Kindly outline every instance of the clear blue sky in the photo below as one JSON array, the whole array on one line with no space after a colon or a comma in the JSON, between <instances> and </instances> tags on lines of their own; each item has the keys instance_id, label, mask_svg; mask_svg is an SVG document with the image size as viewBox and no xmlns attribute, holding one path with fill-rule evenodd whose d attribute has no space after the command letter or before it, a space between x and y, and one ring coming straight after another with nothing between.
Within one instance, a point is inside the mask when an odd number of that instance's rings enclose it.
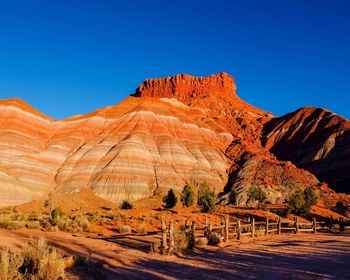
<instances>
[{"instance_id":1,"label":"clear blue sky","mask_svg":"<svg viewBox=\"0 0 350 280\"><path fill-rule=\"evenodd\" d=\"M116 104L130 94L145 78L169 76L178 73L185 73L202 76L225 71L235 77L239 94L243 99L276 115L280 115L304 106L317 106L330 109L350 119L350 1L332 0L258 0L196 1L192 0L160 1L118 1L56 0L38 1L34 0L12 1L0 0L0 98L19 97L50 116L60 119L72 115L90 112L99 107Z\"/></svg>"}]
</instances>

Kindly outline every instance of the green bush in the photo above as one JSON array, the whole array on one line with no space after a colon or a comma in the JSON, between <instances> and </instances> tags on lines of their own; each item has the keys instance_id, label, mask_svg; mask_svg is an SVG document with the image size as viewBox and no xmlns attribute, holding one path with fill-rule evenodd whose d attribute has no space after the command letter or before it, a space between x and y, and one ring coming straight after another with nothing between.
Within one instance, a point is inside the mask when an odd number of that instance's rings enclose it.
<instances>
[{"instance_id":1,"label":"green bush","mask_svg":"<svg viewBox=\"0 0 350 280\"><path fill-rule=\"evenodd\" d=\"M212 191L207 183L206 182L201 184L198 190L198 202L197 200L198 205L202 208L202 211L206 213L210 212L211 213L215 212L216 202L217 197L214 191Z\"/></svg>"},{"instance_id":2,"label":"green bush","mask_svg":"<svg viewBox=\"0 0 350 280\"><path fill-rule=\"evenodd\" d=\"M303 191L299 189L292 194L289 199L289 208L290 212L291 212L298 215L306 215L309 213L311 206L316 205L318 200L318 197L316 193L312 188L313 187L308 187Z\"/></svg>"},{"instance_id":3,"label":"green bush","mask_svg":"<svg viewBox=\"0 0 350 280\"><path fill-rule=\"evenodd\" d=\"M120 206L120 209L126 210L133 209L133 204L128 200L123 200Z\"/></svg>"},{"instance_id":4,"label":"green bush","mask_svg":"<svg viewBox=\"0 0 350 280\"><path fill-rule=\"evenodd\" d=\"M186 207L192 206L194 203L194 193L189 185L186 184L183 189L181 195L181 201L183 206Z\"/></svg>"},{"instance_id":5,"label":"green bush","mask_svg":"<svg viewBox=\"0 0 350 280\"><path fill-rule=\"evenodd\" d=\"M267 197L266 193L262 187L260 186L253 186L249 188L247 192L248 200L251 203L257 201L258 201L259 207L266 201Z\"/></svg>"},{"instance_id":6,"label":"green bush","mask_svg":"<svg viewBox=\"0 0 350 280\"><path fill-rule=\"evenodd\" d=\"M168 192L168 193L163 199L164 204L165 202L165 207L170 209L171 208L175 207L175 206L177 203L177 198L173 190L174 189L170 189Z\"/></svg>"}]
</instances>

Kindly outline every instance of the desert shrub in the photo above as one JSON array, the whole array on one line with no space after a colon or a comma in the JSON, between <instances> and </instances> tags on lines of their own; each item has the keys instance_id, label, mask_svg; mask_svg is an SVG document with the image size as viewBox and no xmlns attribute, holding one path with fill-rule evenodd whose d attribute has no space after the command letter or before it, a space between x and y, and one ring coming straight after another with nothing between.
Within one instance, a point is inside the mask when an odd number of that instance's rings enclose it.
<instances>
[{"instance_id":1,"label":"desert shrub","mask_svg":"<svg viewBox=\"0 0 350 280\"><path fill-rule=\"evenodd\" d=\"M1 252L0 261L0 280L24 279L43 280L56 280L65 278L64 267L64 259L56 248L48 246L45 240L41 238L30 240L29 246L23 249L18 253L5 250Z\"/></svg>"},{"instance_id":2,"label":"desert shrub","mask_svg":"<svg viewBox=\"0 0 350 280\"><path fill-rule=\"evenodd\" d=\"M199 186L198 193L198 204L202 209L202 211L206 213L211 212L209 213L215 212L216 203L216 199L217 197L214 191L211 190L207 183L203 183Z\"/></svg>"},{"instance_id":3,"label":"desert shrub","mask_svg":"<svg viewBox=\"0 0 350 280\"><path fill-rule=\"evenodd\" d=\"M133 209L133 204L128 200L123 200L120 206L120 209L126 210Z\"/></svg>"},{"instance_id":4,"label":"desert shrub","mask_svg":"<svg viewBox=\"0 0 350 280\"><path fill-rule=\"evenodd\" d=\"M194 193L189 185L186 184L183 189L181 195L181 201L183 206L186 207L192 206L194 203Z\"/></svg>"},{"instance_id":5,"label":"desert shrub","mask_svg":"<svg viewBox=\"0 0 350 280\"><path fill-rule=\"evenodd\" d=\"M25 226L27 227L25 228L32 229L39 229L40 227L40 222L38 221L31 221L27 222Z\"/></svg>"},{"instance_id":6,"label":"desert shrub","mask_svg":"<svg viewBox=\"0 0 350 280\"><path fill-rule=\"evenodd\" d=\"M262 225L258 226L255 230L255 235L256 237L265 236L266 230L264 225Z\"/></svg>"},{"instance_id":7,"label":"desert shrub","mask_svg":"<svg viewBox=\"0 0 350 280\"><path fill-rule=\"evenodd\" d=\"M135 229L136 232L139 233L146 233L147 231L147 225L144 223L140 223L140 225L139 223Z\"/></svg>"},{"instance_id":8,"label":"desert shrub","mask_svg":"<svg viewBox=\"0 0 350 280\"><path fill-rule=\"evenodd\" d=\"M184 232L175 230L174 233L174 249L173 253L179 253L188 250L189 246L189 236Z\"/></svg>"},{"instance_id":9,"label":"desert shrub","mask_svg":"<svg viewBox=\"0 0 350 280\"><path fill-rule=\"evenodd\" d=\"M200 237L202 238L198 238L196 241L196 242L195 246L199 248L205 248L208 244L208 239L205 237Z\"/></svg>"},{"instance_id":10,"label":"desert shrub","mask_svg":"<svg viewBox=\"0 0 350 280\"><path fill-rule=\"evenodd\" d=\"M101 218L101 216L99 212L97 211L93 212L91 212L87 213L88 219L91 221L95 221L95 222L100 220Z\"/></svg>"},{"instance_id":11,"label":"desert shrub","mask_svg":"<svg viewBox=\"0 0 350 280\"><path fill-rule=\"evenodd\" d=\"M38 215L35 213L30 213L28 217L28 221L38 221L39 219Z\"/></svg>"},{"instance_id":12,"label":"desert shrub","mask_svg":"<svg viewBox=\"0 0 350 280\"><path fill-rule=\"evenodd\" d=\"M90 227L90 225L89 221L86 216L82 215L78 215L72 218L64 216L59 219L57 223L58 230L74 233L80 232L89 231Z\"/></svg>"},{"instance_id":13,"label":"desert shrub","mask_svg":"<svg viewBox=\"0 0 350 280\"><path fill-rule=\"evenodd\" d=\"M299 189L297 190L290 196L289 201L289 211L295 214L300 215L306 215L308 214L310 209L313 205L317 204L318 199L317 195L314 190L310 187L308 187L303 191Z\"/></svg>"},{"instance_id":14,"label":"desert shrub","mask_svg":"<svg viewBox=\"0 0 350 280\"><path fill-rule=\"evenodd\" d=\"M21 266L22 262L22 256L16 253L13 253L8 250L9 249L5 249L0 252L0 280L4 280L21 279L23 278L19 272L19 267Z\"/></svg>"},{"instance_id":15,"label":"desert shrub","mask_svg":"<svg viewBox=\"0 0 350 280\"><path fill-rule=\"evenodd\" d=\"M131 233L132 230L130 226L126 225L123 226L118 229L119 234L120 233L123 234L127 234Z\"/></svg>"},{"instance_id":16,"label":"desert shrub","mask_svg":"<svg viewBox=\"0 0 350 280\"><path fill-rule=\"evenodd\" d=\"M85 215L78 215L74 217L74 221L82 230L83 231L89 231L90 227L90 225L89 221Z\"/></svg>"},{"instance_id":17,"label":"desert shrub","mask_svg":"<svg viewBox=\"0 0 350 280\"><path fill-rule=\"evenodd\" d=\"M209 234L209 238L208 243L210 245L218 245L220 242L220 237L217 233L213 233L213 232Z\"/></svg>"},{"instance_id":18,"label":"desert shrub","mask_svg":"<svg viewBox=\"0 0 350 280\"><path fill-rule=\"evenodd\" d=\"M18 221L16 217L17 216L2 214L4 215L0 215L0 228L8 229L10 230L14 230L22 228L25 224L23 221Z\"/></svg>"},{"instance_id":19,"label":"desert shrub","mask_svg":"<svg viewBox=\"0 0 350 280\"><path fill-rule=\"evenodd\" d=\"M316 205L318 201L318 197L316 193L313 188L309 186L304 191L305 208L309 211L311 207L311 206Z\"/></svg>"},{"instance_id":20,"label":"desert shrub","mask_svg":"<svg viewBox=\"0 0 350 280\"><path fill-rule=\"evenodd\" d=\"M61 219L64 215L63 210L62 212L61 208L57 207L53 209L50 213L50 218L49 216L50 222L51 224L55 226L56 225L59 223L60 217Z\"/></svg>"},{"instance_id":21,"label":"desert shrub","mask_svg":"<svg viewBox=\"0 0 350 280\"><path fill-rule=\"evenodd\" d=\"M253 186L249 188L247 192L248 200L251 203L257 201L258 201L258 206L261 207L266 200L267 198L266 192L264 190L261 186Z\"/></svg>"},{"instance_id":22,"label":"desert shrub","mask_svg":"<svg viewBox=\"0 0 350 280\"><path fill-rule=\"evenodd\" d=\"M165 202L165 207L170 209L171 208L175 207L175 206L177 203L177 198L173 190L174 189L170 189L167 194L163 199L164 204Z\"/></svg>"}]
</instances>

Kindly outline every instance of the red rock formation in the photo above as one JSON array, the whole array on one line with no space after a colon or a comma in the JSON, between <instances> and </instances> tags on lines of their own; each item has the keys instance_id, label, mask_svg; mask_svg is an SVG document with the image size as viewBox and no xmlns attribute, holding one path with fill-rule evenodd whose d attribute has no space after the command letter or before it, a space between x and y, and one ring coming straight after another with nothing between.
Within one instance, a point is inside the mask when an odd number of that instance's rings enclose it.
<instances>
[{"instance_id":1,"label":"red rock formation","mask_svg":"<svg viewBox=\"0 0 350 280\"><path fill-rule=\"evenodd\" d=\"M307 171L296 168L292 163L279 161L268 150L261 146L260 140L263 127L267 122L272 123L272 115L246 103L237 96L234 81L228 74L222 74L199 78L181 74L171 78L147 80L136 90L135 95L114 106L107 107L86 115L72 117L61 121L56 121L45 116L20 100L6 100L0 102L0 205L26 202L55 190L59 193L67 194L87 187L97 195L111 201L118 202L126 198L133 200L144 198L171 188L180 191L185 183L196 184L206 181L219 192L234 189L240 192L238 199L241 204L247 200L245 192L251 185L260 185L266 188L271 202L282 202L294 189L311 185L316 188L320 185L317 179ZM326 192L328 187L324 187L320 192Z\"/></svg>"},{"instance_id":2,"label":"red rock formation","mask_svg":"<svg viewBox=\"0 0 350 280\"><path fill-rule=\"evenodd\" d=\"M350 121L331 112L320 108L303 108L294 112L272 120L265 125L264 134L262 141L265 146L281 160L287 160L291 161L298 166L306 169L313 173L322 181L326 181L338 191L345 192L349 192L350 180L350 175L349 171L350 165Z\"/></svg>"},{"instance_id":3,"label":"red rock formation","mask_svg":"<svg viewBox=\"0 0 350 280\"><path fill-rule=\"evenodd\" d=\"M203 98L208 95L212 97L216 96L229 101L234 101L236 97L236 86L232 77L225 73L219 73L221 74L204 77L196 77L185 74L181 74L171 77L156 79L148 79L143 82L136 91L136 96L146 96L160 98L175 98L182 102L186 101L190 101L199 96Z\"/></svg>"},{"instance_id":4,"label":"red rock formation","mask_svg":"<svg viewBox=\"0 0 350 280\"><path fill-rule=\"evenodd\" d=\"M39 114L23 102L2 101L4 105L0 108L3 118L0 128L1 151L0 178L0 191L7 194L0 197L0 205L23 203L55 189L60 193L68 193L86 187L91 189L100 196L115 202L128 198L133 200L150 196L156 191L172 188L180 191L186 182L199 181L207 181L220 192L226 184L228 162L224 154L226 148L233 138L226 130L199 111L191 109L175 100L163 99L129 97L118 105L105 108L84 116L73 117L63 121L55 121Z\"/></svg>"},{"instance_id":5,"label":"red rock formation","mask_svg":"<svg viewBox=\"0 0 350 280\"><path fill-rule=\"evenodd\" d=\"M135 95L141 97L150 96L159 98L165 96L175 98L190 107L199 109L204 113L225 127L233 135L233 140L227 149L225 154L230 160L230 166L228 170L229 179L225 190L236 189L241 195L237 198L243 205L247 199L245 192L250 186L255 185L266 186L271 202L281 202L288 197L290 192L299 187L316 186L320 183L313 175L304 170L300 170L290 163L284 163L277 160L274 155L261 146L261 135L264 124L273 118L271 114L246 103L237 96L233 78L224 73L216 75L202 78L198 78L187 75L178 75L174 77L148 80L140 85Z\"/></svg>"}]
</instances>

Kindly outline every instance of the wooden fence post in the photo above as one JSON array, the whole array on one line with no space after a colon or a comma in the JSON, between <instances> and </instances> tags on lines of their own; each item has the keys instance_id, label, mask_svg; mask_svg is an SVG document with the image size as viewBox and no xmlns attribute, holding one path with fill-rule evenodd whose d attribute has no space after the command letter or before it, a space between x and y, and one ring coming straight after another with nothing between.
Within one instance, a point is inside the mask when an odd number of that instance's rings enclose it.
<instances>
[{"instance_id":1,"label":"wooden fence post","mask_svg":"<svg viewBox=\"0 0 350 280\"><path fill-rule=\"evenodd\" d=\"M205 220L204 232L204 236L208 238L209 240L209 225L207 217Z\"/></svg>"},{"instance_id":2,"label":"wooden fence post","mask_svg":"<svg viewBox=\"0 0 350 280\"><path fill-rule=\"evenodd\" d=\"M221 236L225 236L225 219L226 221L225 217L222 216L221 219L221 227L222 225L221 232Z\"/></svg>"},{"instance_id":3,"label":"wooden fence post","mask_svg":"<svg viewBox=\"0 0 350 280\"><path fill-rule=\"evenodd\" d=\"M317 232L317 228L316 217L313 217L313 233L316 233Z\"/></svg>"},{"instance_id":4,"label":"wooden fence post","mask_svg":"<svg viewBox=\"0 0 350 280\"><path fill-rule=\"evenodd\" d=\"M225 233L224 238L224 242L227 242L228 241L229 231L229 218L227 217L225 217L224 223L225 227L225 231L224 231Z\"/></svg>"},{"instance_id":5,"label":"wooden fence post","mask_svg":"<svg viewBox=\"0 0 350 280\"><path fill-rule=\"evenodd\" d=\"M209 225L208 229L209 233L208 231L208 237L209 237L212 231L212 222L213 221L209 220Z\"/></svg>"},{"instance_id":6,"label":"wooden fence post","mask_svg":"<svg viewBox=\"0 0 350 280\"><path fill-rule=\"evenodd\" d=\"M299 224L298 217L295 217L295 232L296 234L299 233Z\"/></svg>"},{"instance_id":7,"label":"wooden fence post","mask_svg":"<svg viewBox=\"0 0 350 280\"><path fill-rule=\"evenodd\" d=\"M168 255L172 255L173 254L175 242L174 241L174 223L172 220L170 224L169 235L169 248Z\"/></svg>"},{"instance_id":8,"label":"wooden fence post","mask_svg":"<svg viewBox=\"0 0 350 280\"><path fill-rule=\"evenodd\" d=\"M255 234L255 217L252 217L251 220L251 237L254 238Z\"/></svg>"},{"instance_id":9,"label":"wooden fence post","mask_svg":"<svg viewBox=\"0 0 350 280\"><path fill-rule=\"evenodd\" d=\"M343 217L341 217L339 221L339 228L340 232L344 232L345 230L345 226Z\"/></svg>"},{"instance_id":10,"label":"wooden fence post","mask_svg":"<svg viewBox=\"0 0 350 280\"><path fill-rule=\"evenodd\" d=\"M164 220L162 220L162 226L161 224L162 228L162 250L161 250L164 255L166 251L168 246L167 245L167 228L166 224Z\"/></svg>"},{"instance_id":11,"label":"wooden fence post","mask_svg":"<svg viewBox=\"0 0 350 280\"><path fill-rule=\"evenodd\" d=\"M281 217L279 217L278 220L278 226L277 224L278 228L278 235L281 235L281 230L282 226L281 221Z\"/></svg>"},{"instance_id":12,"label":"wooden fence post","mask_svg":"<svg viewBox=\"0 0 350 280\"><path fill-rule=\"evenodd\" d=\"M266 218L265 229L265 235L268 235L269 223L269 218Z\"/></svg>"},{"instance_id":13,"label":"wooden fence post","mask_svg":"<svg viewBox=\"0 0 350 280\"><path fill-rule=\"evenodd\" d=\"M195 239L196 241L195 237L195 233L196 227L195 221L192 222L191 235L191 245L194 246L195 246Z\"/></svg>"},{"instance_id":14,"label":"wooden fence post","mask_svg":"<svg viewBox=\"0 0 350 280\"><path fill-rule=\"evenodd\" d=\"M237 239L240 240L241 238L241 224L240 219L237 219Z\"/></svg>"}]
</instances>

